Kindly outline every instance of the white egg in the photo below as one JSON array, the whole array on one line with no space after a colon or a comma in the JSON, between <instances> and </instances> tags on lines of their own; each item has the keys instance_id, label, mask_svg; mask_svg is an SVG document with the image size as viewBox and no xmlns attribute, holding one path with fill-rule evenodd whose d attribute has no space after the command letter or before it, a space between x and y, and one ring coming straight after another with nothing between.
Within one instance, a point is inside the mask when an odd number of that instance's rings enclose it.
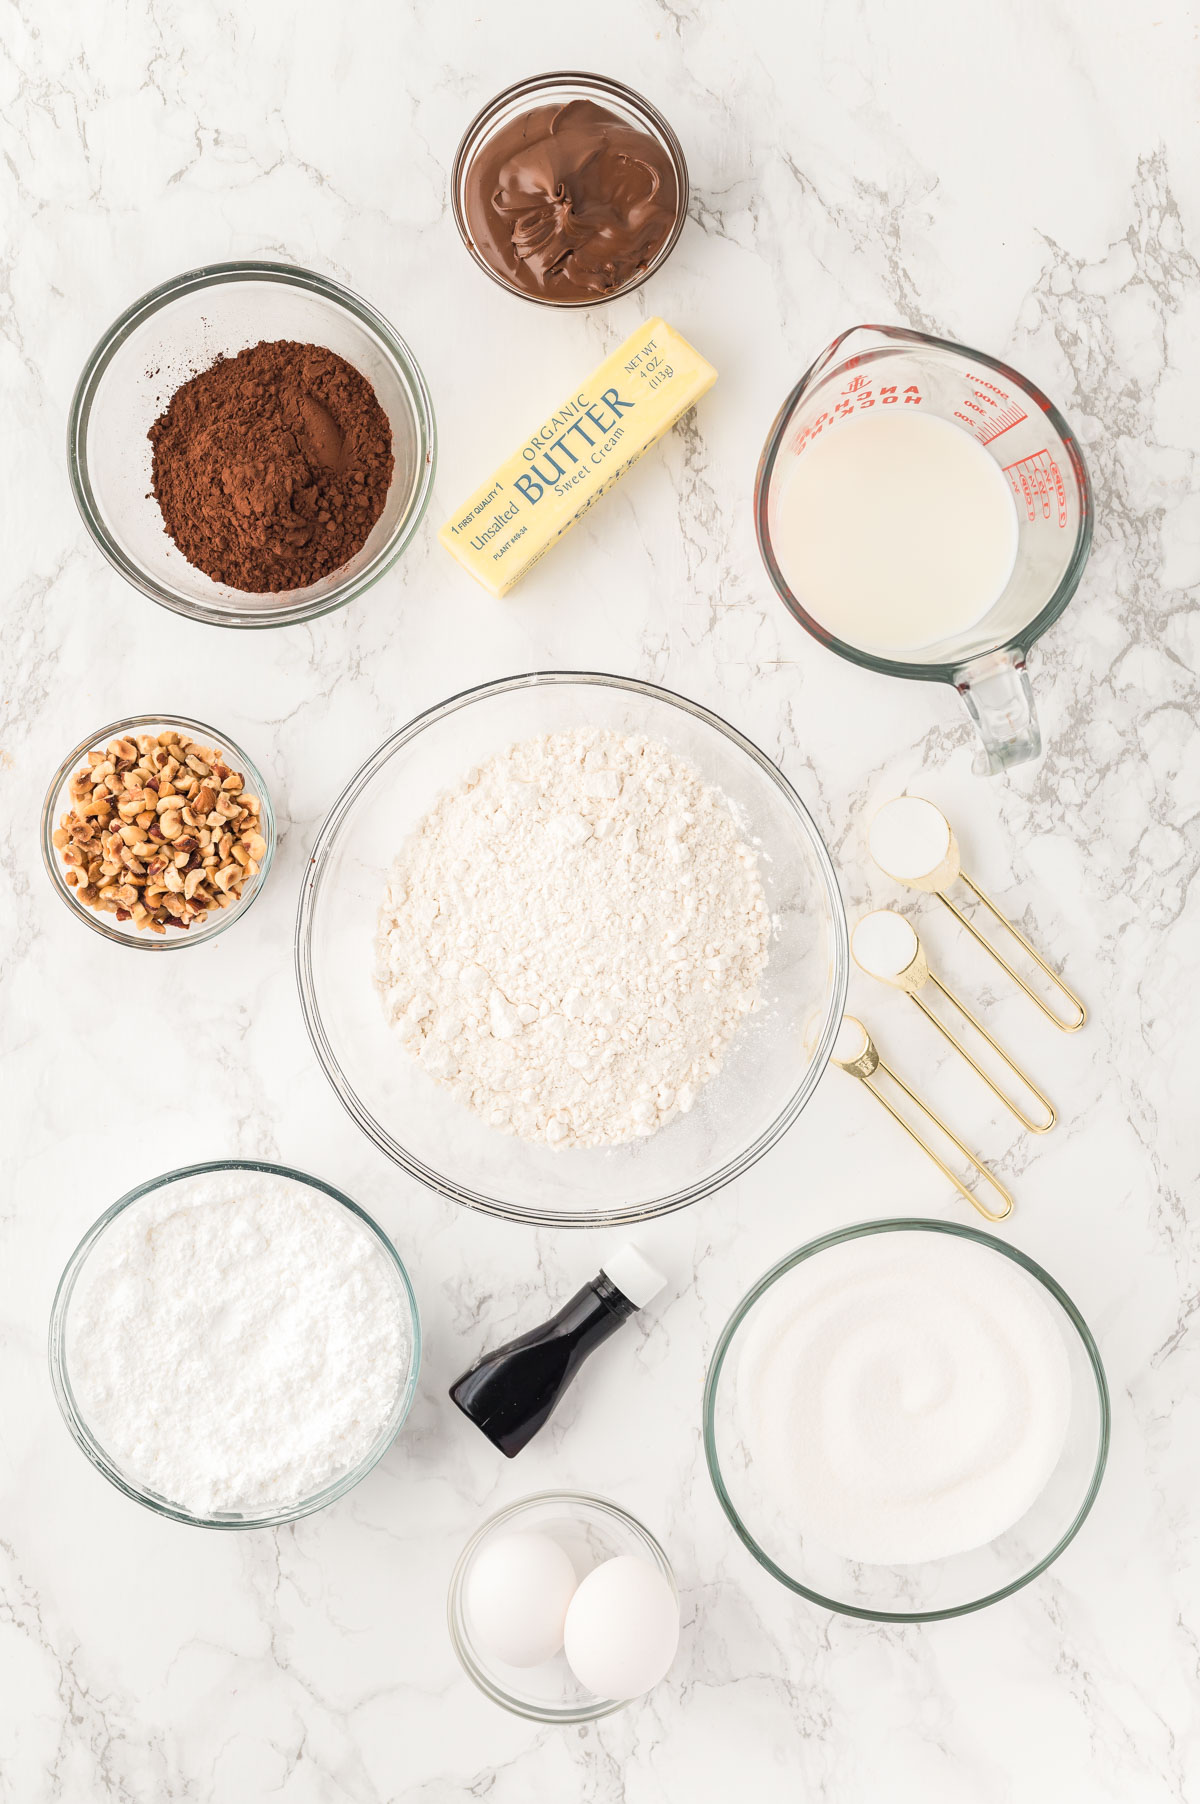
<instances>
[{"instance_id":1,"label":"white egg","mask_svg":"<svg viewBox=\"0 0 1200 1804\"><path fill-rule=\"evenodd\" d=\"M565 1615L578 1581L570 1557L559 1543L544 1534L531 1531L501 1535L486 1543L475 1556L467 1576L466 1605L472 1636L482 1651L513 1667L533 1667L551 1659L563 1647Z\"/></svg>"},{"instance_id":2,"label":"white egg","mask_svg":"<svg viewBox=\"0 0 1200 1804\"><path fill-rule=\"evenodd\" d=\"M564 1643L567 1660L580 1683L598 1696L623 1700L640 1696L662 1680L676 1655L679 1632L679 1605L671 1586L657 1568L638 1556L622 1555L602 1563L583 1579L567 1609Z\"/></svg>"}]
</instances>

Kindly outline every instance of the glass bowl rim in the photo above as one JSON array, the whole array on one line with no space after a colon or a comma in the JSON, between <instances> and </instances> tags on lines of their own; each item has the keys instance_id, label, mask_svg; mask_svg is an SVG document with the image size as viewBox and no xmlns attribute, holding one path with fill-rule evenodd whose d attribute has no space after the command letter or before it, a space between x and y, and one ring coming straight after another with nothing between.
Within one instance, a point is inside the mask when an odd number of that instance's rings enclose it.
<instances>
[{"instance_id":1,"label":"glass bowl rim","mask_svg":"<svg viewBox=\"0 0 1200 1804\"><path fill-rule=\"evenodd\" d=\"M298 1169L267 1160L232 1158L196 1162L158 1175L131 1188L92 1223L70 1255L58 1283L50 1315L47 1348L52 1388L58 1408L75 1442L97 1470L121 1493L161 1516L191 1526L217 1530L251 1530L280 1527L316 1512L347 1494L375 1467L396 1439L414 1400L421 1359L422 1339L418 1307L409 1275L392 1241L370 1214L332 1184ZM69 1381L65 1345L67 1315L74 1290L91 1250L117 1215L155 1191L196 1176L223 1171L247 1171L280 1176L324 1193L362 1221L398 1274L399 1292L407 1305L410 1346L410 1364L387 1427L358 1465L314 1494L278 1511L234 1519L197 1515L140 1486L119 1470L88 1426Z\"/></svg>"},{"instance_id":2,"label":"glass bowl rim","mask_svg":"<svg viewBox=\"0 0 1200 1804\"><path fill-rule=\"evenodd\" d=\"M211 941L238 922L251 907L264 886L274 859L278 836L277 822L268 789L259 769L235 740L204 722L183 715L142 714L123 717L89 735L63 760L52 778L42 806L39 833L43 863L55 889L75 917L110 942L137 950L165 952ZM62 787L80 761L110 739L151 727L181 728L234 755L244 778L251 782L260 802L260 821L265 823L266 852L248 892L232 907L220 910L197 931L127 934L111 924L106 914L81 904L65 880L63 865L52 839L58 826L56 804Z\"/></svg>"},{"instance_id":3,"label":"glass bowl rim","mask_svg":"<svg viewBox=\"0 0 1200 1804\"><path fill-rule=\"evenodd\" d=\"M844 1009L849 975L849 943L845 910L830 854L806 806L783 772L746 736L707 707L670 689L635 678L595 671L553 670L529 672L492 680L458 692L418 714L380 744L350 778L322 820L301 881L295 928L295 972L305 1024L320 1067L349 1115L381 1152L429 1189L457 1203L503 1219L535 1225L584 1229L625 1225L666 1215L711 1195L740 1176L772 1148L797 1119L823 1076ZM325 869L342 827L366 783L421 732L476 701L521 690L572 684L612 688L673 706L715 730L753 761L790 807L820 875L832 941L830 993L821 1032L813 1041L813 1053L802 1079L776 1117L750 1145L696 1184L644 1205L618 1206L573 1217L558 1210L505 1204L467 1188L424 1164L390 1135L360 1101L337 1062L324 1031L313 972L312 943L317 900Z\"/></svg>"},{"instance_id":4,"label":"glass bowl rim","mask_svg":"<svg viewBox=\"0 0 1200 1804\"><path fill-rule=\"evenodd\" d=\"M526 1495L498 1509L473 1532L456 1558L447 1593L447 1623L452 1644L460 1665L481 1692L512 1713L532 1721L567 1724L597 1720L621 1710L637 1699L596 1699L593 1705L583 1704L541 1711L518 1699L491 1681L472 1651L463 1620L463 1583L469 1562L482 1542L501 1525L533 1508L544 1504L582 1505L620 1521L647 1548L678 1602L680 1589L670 1560L657 1538L636 1516L612 1500L594 1493L568 1489L548 1489Z\"/></svg>"},{"instance_id":5,"label":"glass bowl rim","mask_svg":"<svg viewBox=\"0 0 1200 1804\"><path fill-rule=\"evenodd\" d=\"M478 110L463 132L450 171L451 210L463 244L477 265L505 292L536 305L564 311L599 306L632 293L660 269L675 248L687 218L690 201L690 178L685 154L677 134L660 111L643 94L615 78L584 70L551 71L520 79L497 93ZM462 202L462 187L469 166L486 141L488 129L502 110L517 99L533 98L545 88L571 84L606 94L636 115L661 142L670 157L677 185L678 202L675 224L649 265L640 275L610 293L587 299L557 299L520 290L491 267L474 244Z\"/></svg>"},{"instance_id":6,"label":"glass bowl rim","mask_svg":"<svg viewBox=\"0 0 1200 1804\"><path fill-rule=\"evenodd\" d=\"M704 1452L709 1477L719 1503L732 1528L757 1562L785 1587L828 1611L862 1620L895 1623L915 1623L944 1620L971 1614L1013 1595L1046 1570L1073 1541L1093 1507L1105 1471L1111 1435L1111 1410L1106 1374L1094 1337L1074 1302L1052 1276L1024 1251L970 1225L919 1217L880 1218L833 1231L799 1247L775 1263L740 1299L722 1330L708 1366L702 1404ZM947 1608L912 1612L873 1610L832 1599L793 1579L764 1550L742 1520L725 1486L716 1446L715 1409L720 1377L734 1337L756 1303L782 1276L807 1259L843 1242L895 1231L937 1232L976 1242L1002 1254L1031 1274L1050 1294L1074 1327L1089 1363L1096 1386L1100 1415L1097 1453L1088 1487L1074 1518L1052 1549L1023 1575L977 1599Z\"/></svg>"},{"instance_id":7,"label":"glass bowl rim","mask_svg":"<svg viewBox=\"0 0 1200 1804\"><path fill-rule=\"evenodd\" d=\"M786 581L774 553L767 517L771 482L796 405L816 374L820 382L831 372L821 367L829 357L830 346L817 357L788 393L773 420L759 458L753 492L755 532L761 558L775 592L793 619L823 646L857 666L880 674L922 681L939 681L956 686L961 671L978 659L1011 650L1026 659L1033 646L1061 616L1078 589L1089 558L1093 536L1095 507L1090 475L1076 435L1060 411L1035 382L1000 359L969 346L907 327L866 324L849 328L834 341L835 347L857 332L878 332L890 341L855 354L855 367L902 354L904 345L916 343L962 357L996 371L1031 395L1062 440L1080 491L1080 519L1070 560L1049 598L1031 621L987 651L982 651L957 664L900 661L840 639L809 614Z\"/></svg>"},{"instance_id":8,"label":"glass bowl rim","mask_svg":"<svg viewBox=\"0 0 1200 1804\"><path fill-rule=\"evenodd\" d=\"M129 305L105 331L90 351L73 393L67 424L67 465L71 492L89 535L109 564L132 586L155 603L186 618L233 629L266 629L303 623L333 612L370 588L394 565L417 531L430 501L436 465L436 420L426 380L408 344L373 305L337 281L301 266L270 260L243 259L200 265L162 282ZM174 595L142 570L109 530L95 501L87 460L87 429L100 383L115 354L141 324L176 299L195 292L247 281L272 282L305 290L353 317L376 337L401 374L411 400L416 431L416 460L419 472L408 508L371 564L317 599L255 610L221 609Z\"/></svg>"}]
</instances>

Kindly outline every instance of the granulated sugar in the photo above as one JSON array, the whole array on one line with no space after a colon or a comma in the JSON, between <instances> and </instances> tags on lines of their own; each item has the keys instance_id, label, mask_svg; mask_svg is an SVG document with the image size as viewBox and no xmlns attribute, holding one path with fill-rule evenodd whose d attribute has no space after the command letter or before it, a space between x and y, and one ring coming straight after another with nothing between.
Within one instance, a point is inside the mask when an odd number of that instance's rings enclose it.
<instances>
[{"instance_id":1,"label":"granulated sugar","mask_svg":"<svg viewBox=\"0 0 1200 1804\"><path fill-rule=\"evenodd\" d=\"M968 1239L930 1232L894 1231L837 1243L795 1266L766 1293L749 1325L738 1371L738 1414L754 1492L777 1557L802 1537L853 1561L904 1565L939 1559L985 1545L1016 1523L1043 1490L1061 1454L1070 1414L1072 1383L1067 1351L1047 1297L1035 1279L1001 1254Z\"/></svg>"},{"instance_id":2,"label":"granulated sugar","mask_svg":"<svg viewBox=\"0 0 1200 1804\"><path fill-rule=\"evenodd\" d=\"M521 742L472 770L436 804L401 850L392 871L379 922L379 981L402 1047L434 1078L498 1129L555 1146L609 1146L652 1133L675 1113L689 1109L754 1006L767 954L769 916L753 850L743 843L727 804L691 764L656 741L583 727Z\"/></svg>"},{"instance_id":3,"label":"granulated sugar","mask_svg":"<svg viewBox=\"0 0 1200 1804\"><path fill-rule=\"evenodd\" d=\"M408 1369L411 1351L395 1275L372 1231L335 1200L277 1174L235 1171L197 1175L133 1203L115 1218L93 1247L76 1287L68 1317L67 1368L83 1417L102 1447L131 1478L193 1514L264 1513L298 1502L352 1469L365 1457L388 1422Z\"/></svg>"}]
</instances>

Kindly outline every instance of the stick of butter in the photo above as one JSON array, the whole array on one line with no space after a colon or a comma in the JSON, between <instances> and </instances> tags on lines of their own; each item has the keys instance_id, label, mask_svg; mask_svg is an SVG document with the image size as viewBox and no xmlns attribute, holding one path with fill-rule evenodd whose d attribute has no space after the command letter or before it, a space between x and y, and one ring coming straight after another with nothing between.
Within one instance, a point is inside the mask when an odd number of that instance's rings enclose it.
<instances>
[{"instance_id":1,"label":"stick of butter","mask_svg":"<svg viewBox=\"0 0 1200 1804\"><path fill-rule=\"evenodd\" d=\"M475 579L497 597L504 595L587 510L711 387L718 373L672 328L658 317L641 326L553 412L440 529L439 540Z\"/></svg>"}]
</instances>

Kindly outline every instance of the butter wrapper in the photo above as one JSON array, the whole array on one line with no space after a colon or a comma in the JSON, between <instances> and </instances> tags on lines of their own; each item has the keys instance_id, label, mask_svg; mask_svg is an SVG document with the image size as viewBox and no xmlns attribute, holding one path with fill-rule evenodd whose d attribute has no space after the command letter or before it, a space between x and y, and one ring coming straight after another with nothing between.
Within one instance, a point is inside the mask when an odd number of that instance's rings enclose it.
<instances>
[{"instance_id":1,"label":"butter wrapper","mask_svg":"<svg viewBox=\"0 0 1200 1804\"><path fill-rule=\"evenodd\" d=\"M711 387L718 373L671 327L657 317L640 327L528 435L524 442L439 530L439 541L491 594L502 597L603 494Z\"/></svg>"}]
</instances>

